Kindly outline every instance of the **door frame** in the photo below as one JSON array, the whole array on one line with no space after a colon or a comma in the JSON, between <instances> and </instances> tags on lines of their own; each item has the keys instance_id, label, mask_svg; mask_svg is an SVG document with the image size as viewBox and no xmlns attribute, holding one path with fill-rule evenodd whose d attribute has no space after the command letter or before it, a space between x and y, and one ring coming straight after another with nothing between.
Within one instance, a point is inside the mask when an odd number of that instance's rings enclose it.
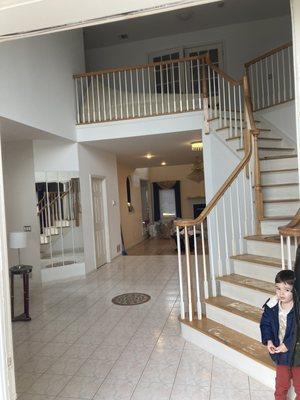
<instances>
[{"instance_id":1,"label":"door frame","mask_svg":"<svg viewBox=\"0 0 300 400\"><path fill-rule=\"evenodd\" d=\"M104 218L104 229L105 239L106 259L106 263L111 262L111 252L109 242L110 244L109 235L109 221L108 208L107 185L107 179L105 176L90 174L89 177L89 181L91 197L90 198L91 202L92 220L93 227L92 231L93 241L93 256L95 268L96 270L102 266L97 267L96 258L96 246L95 237L94 214L93 194L92 185L92 179L98 179L101 181L102 191L103 208Z\"/></svg>"}]
</instances>

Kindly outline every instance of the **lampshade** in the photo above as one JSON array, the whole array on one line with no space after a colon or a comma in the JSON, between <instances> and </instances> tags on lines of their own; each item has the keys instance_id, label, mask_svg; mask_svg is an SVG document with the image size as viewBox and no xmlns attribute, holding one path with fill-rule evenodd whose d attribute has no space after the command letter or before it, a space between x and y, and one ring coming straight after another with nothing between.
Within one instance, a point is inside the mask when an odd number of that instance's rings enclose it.
<instances>
[{"instance_id":1,"label":"lampshade","mask_svg":"<svg viewBox=\"0 0 300 400\"><path fill-rule=\"evenodd\" d=\"M18 249L25 248L27 243L27 239L26 232L10 232L9 235L9 248L13 248Z\"/></svg>"}]
</instances>

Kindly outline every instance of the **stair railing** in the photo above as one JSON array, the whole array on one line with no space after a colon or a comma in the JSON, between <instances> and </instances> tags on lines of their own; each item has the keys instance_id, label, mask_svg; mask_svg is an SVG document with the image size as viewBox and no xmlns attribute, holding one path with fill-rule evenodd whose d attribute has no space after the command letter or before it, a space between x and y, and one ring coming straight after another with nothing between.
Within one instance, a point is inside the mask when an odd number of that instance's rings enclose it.
<instances>
[{"instance_id":1,"label":"stair railing","mask_svg":"<svg viewBox=\"0 0 300 400\"><path fill-rule=\"evenodd\" d=\"M77 124L84 124L145 117L199 110L203 109L201 89L203 79L204 65L206 56L202 55L146 64L120 68L109 69L101 71L73 75L75 85L76 107Z\"/></svg>"},{"instance_id":2,"label":"stair railing","mask_svg":"<svg viewBox=\"0 0 300 400\"><path fill-rule=\"evenodd\" d=\"M300 208L297 212L291 221L286 225L278 228L280 236L281 250L281 255L282 269L293 269L293 264L296 257L296 253L298 245L298 240L300 236Z\"/></svg>"},{"instance_id":3,"label":"stair railing","mask_svg":"<svg viewBox=\"0 0 300 400\"><path fill-rule=\"evenodd\" d=\"M227 119L233 117L237 124L240 135L243 136L244 157L198 217L193 220L179 220L175 221L177 240L179 275L180 301L180 311L182 320L187 317L190 322L202 318L202 300L217 294L217 285L216 278L231 273L230 255L236 254L237 250L242 252L243 244L243 237L254 231L255 220L253 203L250 164L253 153L254 138L257 132L252 112L251 101L246 77L239 83L212 65L207 56L208 98L204 102L207 106L206 115L213 119L218 119L221 127L228 126L230 134L235 134L235 128L230 129L230 125L226 125ZM198 253L198 237L201 238L202 268L200 268ZM246 127L243 127L243 114L245 118ZM194 252L194 257L191 256L191 248ZM239 122L236 118L239 112ZM231 101L235 94L235 101ZM209 258L207 255L209 246ZM185 257L182 256L185 250Z\"/></svg>"},{"instance_id":4,"label":"stair railing","mask_svg":"<svg viewBox=\"0 0 300 400\"><path fill-rule=\"evenodd\" d=\"M294 80L293 57L292 41L270 51L244 64L250 86L253 110L256 111L289 101L294 99Z\"/></svg>"}]
</instances>

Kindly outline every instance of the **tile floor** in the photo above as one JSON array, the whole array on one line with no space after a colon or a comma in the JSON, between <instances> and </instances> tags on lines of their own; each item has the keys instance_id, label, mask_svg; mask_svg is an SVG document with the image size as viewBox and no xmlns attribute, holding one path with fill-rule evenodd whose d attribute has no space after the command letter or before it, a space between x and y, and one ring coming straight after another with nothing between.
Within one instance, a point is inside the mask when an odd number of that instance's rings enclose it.
<instances>
[{"instance_id":1,"label":"tile floor","mask_svg":"<svg viewBox=\"0 0 300 400\"><path fill-rule=\"evenodd\" d=\"M50 284L44 287L36 286L31 290L31 322L13 324L18 400L73 400L77 399L112 400L258 400L273 399L272 391L206 352L185 341L180 334L178 301L177 256L128 256L119 258L84 279ZM119 294L132 291L144 292L151 295L151 301L142 305L128 307L111 304L111 298Z\"/></svg>"}]
</instances>

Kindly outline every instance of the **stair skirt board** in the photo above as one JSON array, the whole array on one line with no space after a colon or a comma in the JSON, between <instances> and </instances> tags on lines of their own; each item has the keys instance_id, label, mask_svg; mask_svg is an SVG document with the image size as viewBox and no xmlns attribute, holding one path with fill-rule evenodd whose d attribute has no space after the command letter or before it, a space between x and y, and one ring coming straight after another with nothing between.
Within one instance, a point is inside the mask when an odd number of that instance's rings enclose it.
<instances>
[{"instance_id":1,"label":"stair skirt board","mask_svg":"<svg viewBox=\"0 0 300 400\"><path fill-rule=\"evenodd\" d=\"M280 271L280 268L265 265L254 263L248 262L244 260L240 260L234 259L233 262L234 269L234 273L240 275L256 279L263 280L270 283L274 283L274 279L276 274Z\"/></svg>"},{"instance_id":2,"label":"stair skirt board","mask_svg":"<svg viewBox=\"0 0 300 400\"><path fill-rule=\"evenodd\" d=\"M271 295L270 293L261 291L227 282L223 281L219 281L220 285L220 292L222 296L228 297L238 301L246 303L256 307L261 308L263 305Z\"/></svg>"},{"instance_id":3,"label":"stair skirt board","mask_svg":"<svg viewBox=\"0 0 300 400\"><path fill-rule=\"evenodd\" d=\"M41 276L42 282L49 282L80 277L85 275L85 263L73 263L64 266L60 266L51 268L42 268L41 271Z\"/></svg>"},{"instance_id":4,"label":"stair skirt board","mask_svg":"<svg viewBox=\"0 0 300 400\"><path fill-rule=\"evenodd\" d=\"M245 335L255 340L260 341L261 339L259 325L259 323L253 321L231 312L223 309L212 304L206 303L206 315L209 319L219 323L222 321L222 324L227 327Z\"/></svg>"},{"instance_id":5,"label":"stair skirt board","mask_svg":"<svg viewBox=\"0 0 300 400\"><path fill-rule=\"evenodd\" d=\"M236 368L238 365L238 369L250 376L269 388L274 389L275 377L275 370L264 365L228 346L191 327L182 322L181 324L182 335L184 339L192 343L226 362Z\"/></svg>"}]
</instances>

